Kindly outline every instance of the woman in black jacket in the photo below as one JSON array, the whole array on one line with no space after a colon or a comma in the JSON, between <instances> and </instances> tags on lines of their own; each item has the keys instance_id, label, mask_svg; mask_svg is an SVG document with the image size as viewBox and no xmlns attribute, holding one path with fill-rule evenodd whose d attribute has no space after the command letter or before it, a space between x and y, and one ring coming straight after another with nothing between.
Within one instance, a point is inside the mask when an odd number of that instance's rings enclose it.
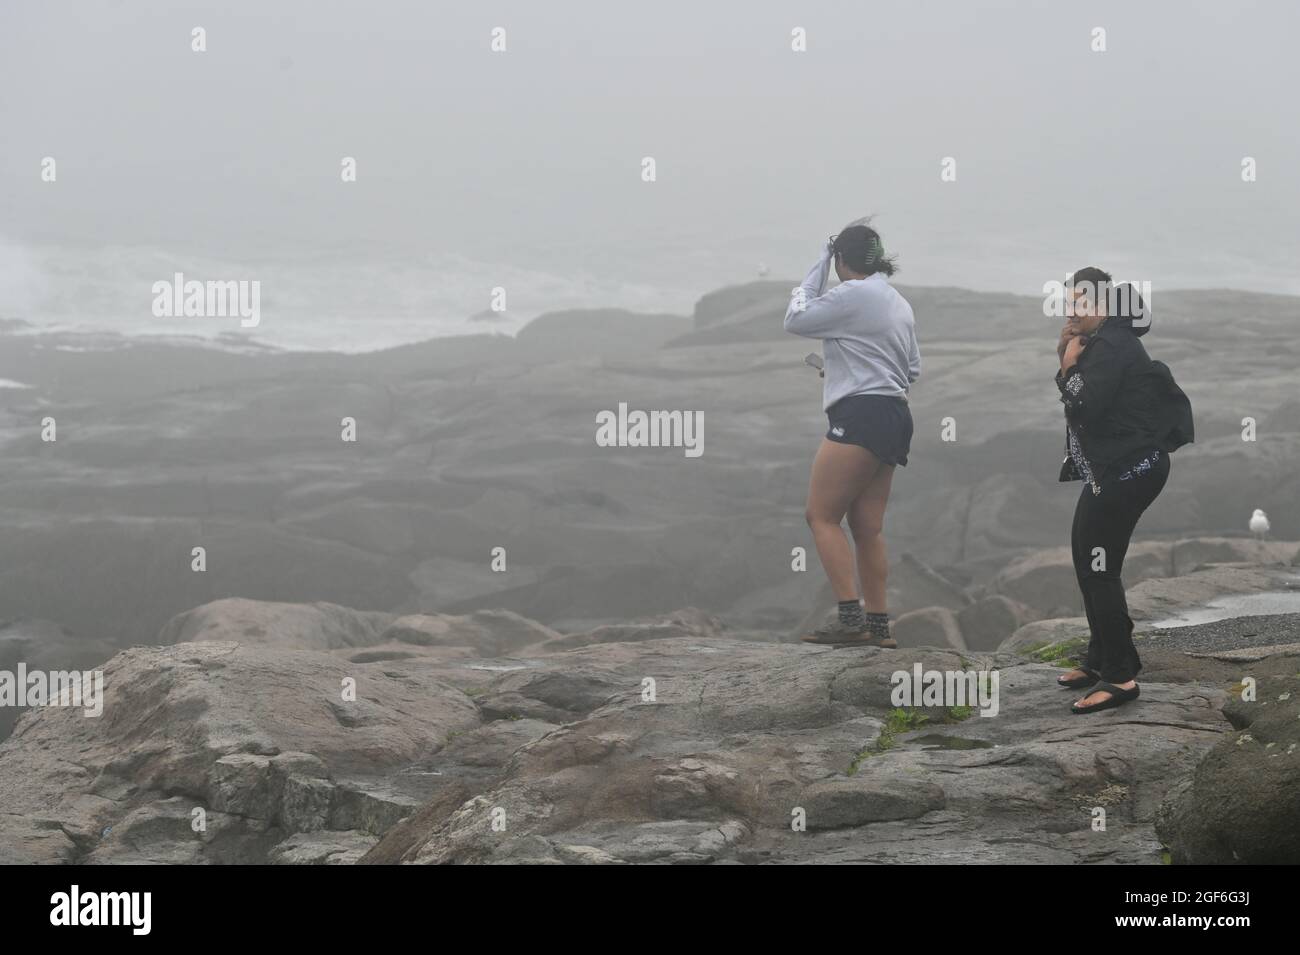
<instances>
[{"instance_id":1,"label":"woman in black jacket","mask_svg":"<svg viewBox=\"0 0 1300 955\"><path fill-rule=\"evenodd\" d=\"M1056 379L1067 422L1066 451L1060 475L1061 481L1082 480L1084 484L1075 512L1072 533L1073 560L1092 637L1083 664L1057 681L1068 688L1092 687L1071 709L1077 714L1114 708L1139 697L1136 677L1142 665L1132 639L1133 623L1129 616L1121 575L1124 558L1138 519L1164 487L1170 471L1169 453L1192 439L1191 406L1163 363L1152 361L1139 339L1151 325L1144 305L1132 286L1113 286L1110 274L1091 267L1075 273L1067 290L1067 321L1059 342L1060 367Z\"/></svg>"}]
</instances>

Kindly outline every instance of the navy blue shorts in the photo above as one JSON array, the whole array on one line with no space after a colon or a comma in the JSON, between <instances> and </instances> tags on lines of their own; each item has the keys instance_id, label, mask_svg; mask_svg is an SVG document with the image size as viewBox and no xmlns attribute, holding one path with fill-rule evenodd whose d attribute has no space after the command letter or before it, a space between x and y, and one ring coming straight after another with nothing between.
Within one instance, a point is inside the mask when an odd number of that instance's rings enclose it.
<instances>
[{"instance_id":1,"label":"navy blue shorts","mask_svg":"<svg viewBox=\"0 0 1300 955\"><path fill-rule=\"evenodd\" d=\"M913 430L913 423L908 404L904 398L882 395L852 395L839 400L826 411L830 426L825 438L835 442L860 446L870 451L884 464L906 466Z\"/></svg>"}]
</instances>

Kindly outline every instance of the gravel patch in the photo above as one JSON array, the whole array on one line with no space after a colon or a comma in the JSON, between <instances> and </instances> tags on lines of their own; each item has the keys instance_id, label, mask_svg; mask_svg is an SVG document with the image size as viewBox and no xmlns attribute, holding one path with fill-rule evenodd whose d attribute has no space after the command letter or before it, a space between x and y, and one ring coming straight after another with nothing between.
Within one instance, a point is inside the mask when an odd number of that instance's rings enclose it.
<instances>
[{"instance_id":1,"label":"gravel patch","mask_svg":"<svg viewBox=\"0 0 1300 955\"><path fill-rule=\"evenodd\" d=\"M1209 653L1248 648L1290 644L1300 642L1300 613L1281 614L1235 617L1198 625L1150 630L1134 636L1140 653L1145 648L1179 650L1186 652Z\"/></svg>"}]
</instances>

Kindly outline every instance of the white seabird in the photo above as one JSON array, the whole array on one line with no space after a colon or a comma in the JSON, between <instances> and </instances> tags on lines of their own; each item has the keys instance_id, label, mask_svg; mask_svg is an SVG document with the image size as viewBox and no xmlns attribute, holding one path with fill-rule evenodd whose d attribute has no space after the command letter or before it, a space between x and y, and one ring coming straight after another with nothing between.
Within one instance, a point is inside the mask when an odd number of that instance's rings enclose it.
<instances>
[{"instance_id":1,"label":"white seabird","mask_svg":"<svg viewBox=\"0 0 1300 955\"><path fill-rule=\"evenodd\" d=\"M1270 529L1270 523L1265 513L1262 509L1255 509L1249 522L1249 529L1256 538L1261 540L1266 537Z\"/></svg>"}]
</instances>

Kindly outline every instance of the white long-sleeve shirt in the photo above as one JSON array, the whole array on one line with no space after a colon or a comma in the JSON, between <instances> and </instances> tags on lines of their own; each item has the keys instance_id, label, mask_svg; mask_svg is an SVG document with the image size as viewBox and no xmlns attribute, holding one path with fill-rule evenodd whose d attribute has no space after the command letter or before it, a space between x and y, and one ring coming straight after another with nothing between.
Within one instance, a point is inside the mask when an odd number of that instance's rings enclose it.
<instances>
[{"instance_id":1,"label":"white long-sleeve shirt","mask_svg":"<svg viewBox=\"0 0 1300 955\"><path fill-rule=\"evenodd\" d=\"M824 410L849 395L870 394L906 396L910 385L920 377L921 363L912 308L899 292L892 287L883 273L843 282L829 291L825 291L833 255L827 248L793 295L783 323L787 332L823 341L824 383Z\"/></svg>"}]
</instances>

